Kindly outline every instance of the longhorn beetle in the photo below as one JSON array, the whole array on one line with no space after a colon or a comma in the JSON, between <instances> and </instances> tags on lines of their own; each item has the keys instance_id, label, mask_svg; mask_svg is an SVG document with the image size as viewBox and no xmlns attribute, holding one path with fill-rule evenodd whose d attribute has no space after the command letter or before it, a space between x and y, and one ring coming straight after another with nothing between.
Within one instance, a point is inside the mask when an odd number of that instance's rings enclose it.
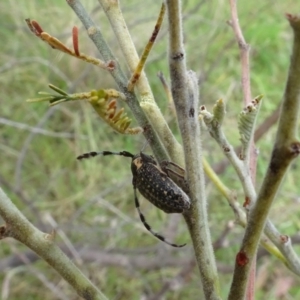
<instances>
[{"instance_id":1,"label":"longhorn beetle","mask_svg":"<svg viewBox=\"0 0 300 300\"><path fill-rule=\"evenodd\" d=\"M77 157L78 160L97 156L98 155L118 155L132 158L131 169L133 177L132 182L134 191L135 205L138 211L141 222L142 222L147 230L160 240L174 247L184 247L186 244L177 245L168 241L161 235L152 230L141 211L136 189L138 189L140 193L154 205L166 213L181 213L190 208L190 199L182 189L178 186L175 183L168 174L168 170L172 173L173 177L177 173L167 167L170 163L173 167L175 166L182 171L183 169L171 162L164 162L165 169L163 169L158 165L153 157L142 152L138 154L134 155L126 151L117 152L105 151L100 152L93 152L85 153Z\"/></svg>"}]
</instances>

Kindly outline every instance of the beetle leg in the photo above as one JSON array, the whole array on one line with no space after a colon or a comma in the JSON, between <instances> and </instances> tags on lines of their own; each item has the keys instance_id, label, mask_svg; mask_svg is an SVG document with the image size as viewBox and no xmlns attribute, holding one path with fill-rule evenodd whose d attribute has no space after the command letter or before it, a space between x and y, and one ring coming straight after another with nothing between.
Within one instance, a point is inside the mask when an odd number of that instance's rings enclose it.
<instances>
[{"instance_id":1,"label":"beetle leg","mask_svg":"<svg viewBox=\"0 0 300 300\"><path fill-rule=\"evenodd\" d=\"M145 218L140 209L140 204L137 195L136 189L134 186L134 193L135 201L135 205L138 211L140 219L143 224L148 231L153 235L160 240L173 247L182 247L186 245L187 244L184 244L178 245L170 242L165 239L165 237L154 231L153 231L151 227L147 222Z\"/></svg>"}]
</instances>

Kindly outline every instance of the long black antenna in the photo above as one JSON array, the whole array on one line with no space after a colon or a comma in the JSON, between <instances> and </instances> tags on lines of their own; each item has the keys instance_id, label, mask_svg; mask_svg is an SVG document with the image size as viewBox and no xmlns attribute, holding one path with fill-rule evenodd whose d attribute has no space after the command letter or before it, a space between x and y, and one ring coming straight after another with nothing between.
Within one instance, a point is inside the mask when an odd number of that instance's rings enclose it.
<instances>
[{"instance_id":1,"label":"long black antenna","mask_svg":"<svg viewBox=\"0 0 300 300\"><path fill-rule=\"evenodd\" d=\"M129 152L125 151L118 152L104 151L99 152L93 151L92 152L88 152L80 155L77 157L78 160L90 158L100 155L106 156L107 155L119 155L121 156L133 158L135 156Z\"/></svg>"}]
</instances>

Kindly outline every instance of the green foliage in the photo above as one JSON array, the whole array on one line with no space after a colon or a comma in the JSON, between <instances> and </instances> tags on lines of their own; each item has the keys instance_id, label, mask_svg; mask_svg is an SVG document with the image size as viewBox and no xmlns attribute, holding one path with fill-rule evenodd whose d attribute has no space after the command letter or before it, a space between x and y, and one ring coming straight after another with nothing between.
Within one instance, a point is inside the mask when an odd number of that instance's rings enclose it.
<instances>
[{"instance_id":1,"label":"green foliage","mask_svg":"<svg viewBox=\"0 0 300 300\"><path fill-rule=\"evenodd\" d=\"M35 96L38 91L43 90L50 82L71 93L94 89L104 89L116 87L108 72L52 50L35 38L27 29L24 19L28 17L38 19L47 30L67 42L72 25L81 26L75 15L63 1L57 1L54 5L48 1L19 1L13 0L0 3L0 34L2 43L0 56L1 122L0 148L1 156L0 184L23 212L35 225L49 231L53 227L46 221L45 214L50 214L76 247L87 245L93 249L125 255L120 249L127 249L131 258L160 258L156 240L145 233L134 207L129 161L116 157L97 158L83 163L76 161L76 156L90 150L125 150L135 153L144 147L143 136L122 136L112 131L110 127L100 121L91 108L78 102L64 104L50 109L42 104L28 104L24 100ZM241 109L240 69L238 50L231 28L226 25L229 15L227 2L187 1L184 5L184 20L188 67L196 71L201 78L201 92L204 103L210 111L218 98L223 98L227 106L223 129L234 146L240 145L236 119ZM259 125L277 106L281 100L289 61L291 38L283 12L300 10L296 1L278 1L268 0L261 3L248 1L240 5L240 20L247 42L251 44L251 78L254 95L264 94L264 99L257 122ZM119 299L139 299L141 295L158 292L163 284L177 276L182 266L177 264L159 269L144 269L98 264L88 260L81 268L112 300L115 295ZM10 299L57 299L54 293L37 279L37 272L45 274L47 280L59 286L70 298L75 299L72 289L65 283L43 262L23 266L22 270L15 275L10 283ZM299 199L299 188L295 179L300 167L298 159L287 178L271 216L286 235L297 231L299 216L295 213ZM137 48L142 50L152 31L160 2L122 1L124 13ZM158 103L171 126L175 128L172 112L167 103L167 98L156 75L161 70L168 79L166 55L166 28L165 23L147 63L145 70ZM214 240L218 239L228 221L234 219L233 213L219 194L208 181L207 188L210 200L210 220ZM256 299L280 299L274 292L279 275L292 278L293 284L287 295L295 299L299 296L299 281L276 261L267 259L261 262L262 267L272 268L274 276L261 281L266 292ZM195 269L179 288L166 293L166 299L199 299L198 278ZM274 137L274 129L270 129L257 144L259 148L257 187L265 173ZM217 250L218 263L233 266L236 245L240 243L242 229L235 227L227 238L228 248ZM162 232L172 225L169 217L153 208L148 202L142 201L142 210L155 230ZM213 139L205 132L203 136L205 157L214 165L224 159ZM94 11L94 18L105 30L111 48L123 64L118 46L101 11ZM230 188L236 191L239 202L243 203L241 186L230 166L220 177ZM24 247L11 241L0 248L1 261L16 252L24 252ZM80 39L83 52L93 55L97 53L84 31L80 29ZM170 252L169 256L180 259L192 256L190 246L183 250ZM176 237L177 241L188 240L188 234L181 220ZM225 287L229 285L231 276L223 275L220 284ZM66 248L66 240L58 237L57 243ZM7 278L3 269L0 269L0 282ZM136 15L137 11L142 11L146 7L146 15ZM93 1L87 1L86 5L93 10Z\"/></svg>"}]
</instances>

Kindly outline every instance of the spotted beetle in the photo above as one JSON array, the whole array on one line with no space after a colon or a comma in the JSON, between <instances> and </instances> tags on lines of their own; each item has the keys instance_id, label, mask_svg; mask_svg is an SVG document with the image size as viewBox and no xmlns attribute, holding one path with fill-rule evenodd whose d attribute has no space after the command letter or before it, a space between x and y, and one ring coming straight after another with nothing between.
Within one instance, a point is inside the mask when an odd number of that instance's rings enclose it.
<instances>
[{"instance_id":1,"label":"spotted beetle","mask_svg":"<svg viewBox=\"0 0 300 300\"><path fill-rule=\"evenodd\" d=\"M98 155L118 155L132 158L131 169L133 177L132 182L134 191L135 205L138 211L141 221L147 230L160 240L174 247L184 247L186 244L177 245L168 241L161 235L152 230L141 211L136 189L138 189L140 193L154 205L166 213L181 213L190 208L190 200L186 193L177 185L175 183L171 178L178 177L183 178L183 174L179 174L174 170L174 165L181 173L185 171L175 164L170 162L162 162L162 169L157 163L153 157L142 152L138 154L134 155L126 151L117 152L105 151L100 152L93 152L85 153L77 157L78 160L94 157ZM173 167L173 169L168 167Z\"/></svg>"}]
</instances>

